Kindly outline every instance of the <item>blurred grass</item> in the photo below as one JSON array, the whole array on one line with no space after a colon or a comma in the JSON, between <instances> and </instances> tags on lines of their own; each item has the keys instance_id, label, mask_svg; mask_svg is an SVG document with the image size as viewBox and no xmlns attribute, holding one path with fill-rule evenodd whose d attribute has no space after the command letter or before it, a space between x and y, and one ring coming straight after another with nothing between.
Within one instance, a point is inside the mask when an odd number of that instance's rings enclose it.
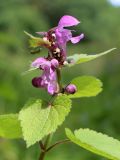
<instances>
[{"instance_id":1,"label":"blurred grass","mask_svg":"<svg viewBox=\"0 0 120 160\"><path fill-rule=\"evenodd\" d=\"M94 129L120 139L120 120L119 116L120 110L120 60L119 50L120 34L118 11L119 13L120 8L115 8L109 5L105 0L98 1L92 0L86 2L82 0L69 1L72 3L63 2L58 0L51 3L47 0L35 1L20 0L22 1L11 0L7 1L1 0L0 5L0 79L0 114L9 113L13 112L14 113L19 112L23 105L30 97L43 98L49 97L48 96L45 91L33 88L31 84L31 79L39 73L32 72L23 76L22 73L28 69L30 62L37 57L46 54L46 51L42 51L39 55L30 55L28 47L28 37L22 32L25 30L33 34L37 31L43 31L57 24L59 19L63 14L70 14L81 19L82 23L78 28L79 32L85 32L85 40L78 45L74 45L69 44L68 51L69 55L76 53L88 53L92 54L101 52L114 47L119 49L109 54L96 60L69 68L64 68L62 73L63 75L63 83L67 84L74 77L80 75L92 75L100 78L103 82L104 89L102 93L96 97L88 98L83 98L73 101L73 105L71 113L66 119L63 125L58 129L53 138L53 142L62 138L65 138L64 129L66 127L73 129L84 127ZM37 160L39 155L39 148L37 144L26 150L25 142L21 140L12 140L0 139L0 160ZM52 153L52 151L47 155L46 160L53 160L80 159L85 160L89 159L96 160L103 160L103 158L94 155L72 144L66 144L57 147Z\"/></svg>"}]
</instances>

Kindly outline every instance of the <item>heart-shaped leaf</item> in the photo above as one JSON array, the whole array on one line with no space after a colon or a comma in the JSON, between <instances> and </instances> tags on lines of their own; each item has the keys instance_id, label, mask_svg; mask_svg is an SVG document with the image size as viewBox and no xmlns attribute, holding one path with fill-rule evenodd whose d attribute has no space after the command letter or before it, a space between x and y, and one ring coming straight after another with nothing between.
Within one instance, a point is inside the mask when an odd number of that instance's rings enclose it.
<instances>
[{"instance_id":1,"label":"heart-shaped leaf","mask_svg":"<svg viewBox=\"0 0 120 160\"><path fill-rule=\"evenodd\" d=\"M49 105L41 100L36 100L29 103L21 110L19 114L19 118L21 122L21 125L23 133L24 139L26 142L28 147L39 141L45 136L55 131L59 125L61 125L70 111L71 105L71 100L65 95L61 95L57 97L52 104L49 104Z\"/></svg>"}]
</instances>

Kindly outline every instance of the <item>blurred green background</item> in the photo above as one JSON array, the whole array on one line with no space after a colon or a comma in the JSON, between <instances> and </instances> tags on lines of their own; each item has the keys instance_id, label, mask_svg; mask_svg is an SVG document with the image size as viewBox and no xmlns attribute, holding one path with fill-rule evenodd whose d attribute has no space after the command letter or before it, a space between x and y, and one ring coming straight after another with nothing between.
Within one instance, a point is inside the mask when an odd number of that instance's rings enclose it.
<instances>
[{"instance_id":1,"label":"blurred green background","mask_svg":"<svg viewBox=\"0 0 120 160\"><path fill-rule=\"evenodd\" d=\"M73 77L81 75L92 75L101 79L104 85L104 89L102 93L96 97L88 98L83 98L73 101L73 105L71 113L66 119L63 125L58 129L53 138L53 143L57 140L65 137L64 128L67 127L74 129L82 127L86 128L88 127L120 139L120 57L119 53L120 37L120 22L119 18L120 14L120 8L111 5L108 1L104 0L51 0L53 1L45 0L7 0L9 1L0 0L0 114L11 113L11 112L15 113L20 111L24 104L30 97L43 98L47 96L45 91L43 91L33 88L31 84L31 79L37 73L31 73L23 76L22 73L28 69L31 61L40 55L30 55L28 47L28 37L22 32L25 30L34 35L36 31L46 31L52 27L56 26L59 20L63 15L68 14L74 16L80 20L81 24L76 27L78 33L84 32L85 38L77 45L68 44L68 55L76 53L88 53L92 54L101 52L114 47L118 48L116 51L98 59L84 64L79 65L69 69L63 69L63 79L64 83L68 83ZM39 148L37 144L27 149L23 140L12 140L0 139L0 160L38 160L39 152ZM104 159L80 148L73 144L66 144L57 147L47 155L46 160L66 160L70 159L77 160L104 160ZM47 54L46 51L42 51L41 55Z\"/></svg>"}]
</instances>

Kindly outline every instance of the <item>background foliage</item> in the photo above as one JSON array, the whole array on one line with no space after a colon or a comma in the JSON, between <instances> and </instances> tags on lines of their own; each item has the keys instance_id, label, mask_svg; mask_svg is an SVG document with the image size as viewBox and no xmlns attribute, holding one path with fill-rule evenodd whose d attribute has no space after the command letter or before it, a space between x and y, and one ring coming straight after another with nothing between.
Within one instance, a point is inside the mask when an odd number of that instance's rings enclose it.
<instances>
[{"instance_id":1,"label":"background foliage","mask_svg":"<svg viewBox=\"0 0 120 160\"><path fill-rule=\"evenodd\" d=\"M86 0L88 1L80 0L52 0L52 3L48 0L23 0L19 1L15 0L10 0L6 1L2 0L0 2L0 114L6 113L17 112L22 108L24 104L31 96L36 98L41 97L44 99L48 96L46 92L33 88L30 81L33 76L33 73L23 76L22 73L29 68L29 61L40 55L30 55L28 47L28 37L23 33L24 29L34 35L36 31L45 31L57 25L59 18L65 14L69 14L76 17L81 20L81 24L77 28L78 32L85 32L85 38L81 43L76 46L69 44L68 50L68 54L71 55L75 53L98 53L113 47L119 48L120 41L120 23L119 18L120 12L120 8L114 7L106 0ZM104 91L99 96L91 98L83 98L79 99L73 103L72 112L66 120L63 126L58 129L52 141L54 141L65 137L64 130L64 126L73 129L84 127L82 128L88 127L120 139L120 120L119 116L120 110L120 70L120 60L119 50L114 52L119 54L109 54L94 61L72 67L71 69L63 69L63 82L67 83L76 76L83 75L83 74L96 76L102 80L104 85ZM28 149L26 149L25 143L20 140L12 140L0 139L0 160L30 160L37 159L39 154L39 148L37 144ZM50 152L46 159L52 160L78 159L86 160L91 159L96 160L102 160L103 158L94 155L74 145L65 144L64 146L59 146L54 152ZM44 55L45 51L41 51L41 55Z\"/></svg>"}]
</instances>

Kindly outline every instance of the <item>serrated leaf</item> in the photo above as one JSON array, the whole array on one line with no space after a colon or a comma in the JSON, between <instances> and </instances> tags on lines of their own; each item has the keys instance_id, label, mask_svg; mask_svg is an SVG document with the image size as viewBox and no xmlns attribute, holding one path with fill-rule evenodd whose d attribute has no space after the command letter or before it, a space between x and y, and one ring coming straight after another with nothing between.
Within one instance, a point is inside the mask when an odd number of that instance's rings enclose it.
<instances>
[{"instance_id":1,"label":"serrated leaf","mask_svg":"<svg viewBox=\"0 0 120 160\"><path fill-rule=\"evenodd\" d=\"M45 103L40 100L37 100L31 103L28 103L23 110L21 110L19 114L19 118L21 122L21 125L23 133L24 139L26 142L28 147L41 140L42 138L50 133L55 132L55 131L59 125L61 125L70 111L71 105L71 100L65 95L59 95L54 101L52 105L49 105Z\"/></svg>"},{"instance_id":2,"label":"serrated leaf","mask_svg":"<svg viewBox=\"0 0 120 160\"><path fill-rule=\"evenodd\" d=\"M102 91L102 82L98 79L92 76L79 76L81 77L74 78L71 82L71 84L74 84L77 88L77 92L74 94L69 95L70 98L74 98L87 97L95 96Z\"/></svg>"},{"instance_id":3,"label":"serrated leaf","mask_svg":"<svg viewBox=\"0 0 120 160\"><path fill-rule=\"evenodd\" d=\"M97 132L89 129L83 129L75 130L74 134L70 131L72 130L66 129L66 134L69 139L74 143L80 146L85 149L90 151L96 154L100 155L109 159L116 160L120 160L120 141L118 141L118 140L108 136L109 135L107 135L100 133Z\"/></svg>"},{"instance_id":4,"label":"serrated leaf","mask_svg":"<svg viewBox=\"0 0 120 160\"><path fill-rule=\"evenodd\" d=\"M87 62L95 59L104 55L106 55L106 54L111 52L117 48L113 48L111 49L101 53L92 55L84 54L76 54L72 56L70 56L67 58L68 64L69 66L73 66L73 65Z\"/></svg>"},{"instance_id":5,"label":"serrated leaf","mask_svg":"<svg viewBox=\"0 0 120 160\"><path fill-rule=\"evenodd\" d=\"M8 114L4 115L0 115L0 137L12 139L21 138L22 136L22 130L20 125L20 121L18 119L18 115L16 114Z\"/></svg>"}]
</instances>

